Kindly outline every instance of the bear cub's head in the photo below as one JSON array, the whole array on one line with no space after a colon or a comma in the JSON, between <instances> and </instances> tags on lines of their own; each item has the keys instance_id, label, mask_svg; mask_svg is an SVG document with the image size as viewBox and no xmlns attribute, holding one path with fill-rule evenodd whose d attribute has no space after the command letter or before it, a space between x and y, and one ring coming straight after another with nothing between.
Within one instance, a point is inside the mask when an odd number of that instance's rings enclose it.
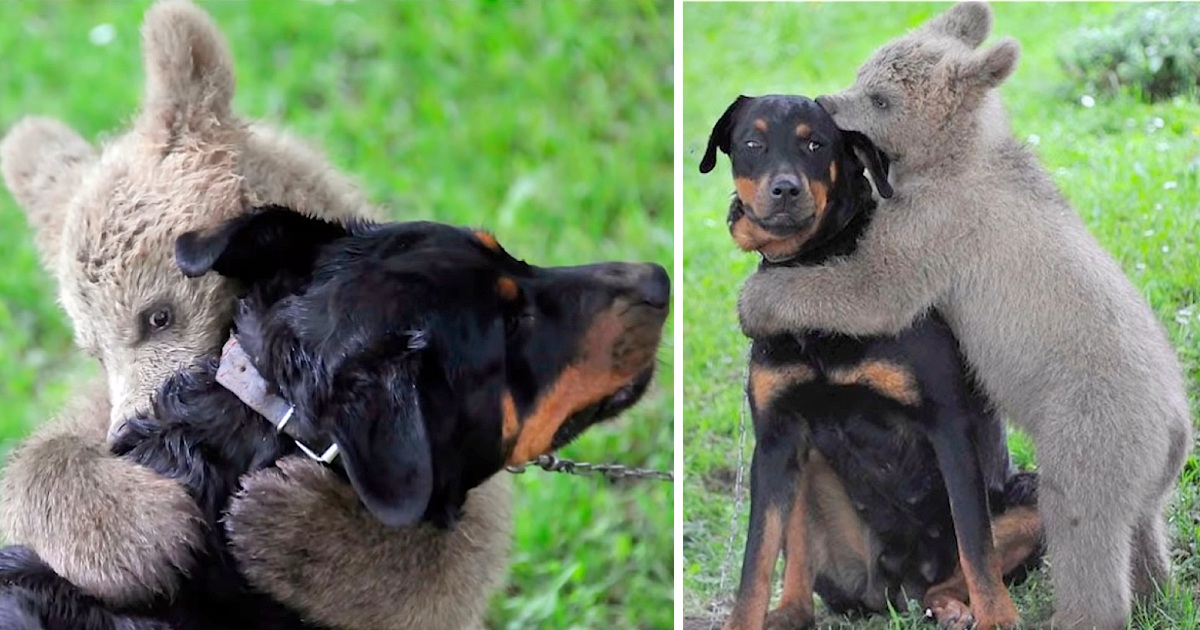
<instances>
[{"instance_id":1,"label":"bear cub's head","mask_svg":"<svg viewBox=\"0 0 1200 630\"><path fill-rule=\"evenodd\" d=\"M1009 37L983 50L978 49L991 31L992 11L985 3L962 2L908 34L883 45L860 67L854 84L845 91L816 98L840 128L863 133L899 167L918 167L945 159L948 148L971 143L983 133L1007 125L993 91L1015 71L1020 45Z\"/></svg>"}]
</instances>

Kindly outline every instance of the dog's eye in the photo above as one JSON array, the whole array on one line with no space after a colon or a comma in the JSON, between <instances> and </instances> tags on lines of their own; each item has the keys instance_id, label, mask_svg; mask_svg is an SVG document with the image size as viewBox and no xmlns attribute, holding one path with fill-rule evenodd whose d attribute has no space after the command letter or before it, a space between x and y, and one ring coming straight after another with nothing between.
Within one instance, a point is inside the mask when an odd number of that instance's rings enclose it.
<instances>
[{"instance_id":1,"label":"dog's eye","mask_svg":"<svg viewBox=\"0 0 1200 630\"><path fill-rule=\"evenodd\" d=\"M871 101L874 107L881 110L885 110L889 107L889 103L887 99L881 95L871 95Z\"/></svg>"},{"instance_id":2,"label":"dog's eye","mask_svg":"<svg viewBox=\"0 0 1200 630\"><path fill-rule=\"evenodd\" d=\"M823 145L819 142L813 140L809 140L807 147L810 152L814 152L821 148Z\"/></svg>"},{"instance_id":3,"label":"dog's eye","mask_svg":"<svg viewBox=\"0 0 1200 630\"><path fill-rule=\"evenodd\" d=\"M173 320L171 308L163 305L148 312L145 317L146 326L149 331L154 332L162 331L170 326Z\"/></svg>"},{"instance_id":4,"label":"dog's eye","mask_svg":"<svg viewBox=\"0 0 1200 630\"><path fill-rule=\"evenodd\" d=\"M745 142L746 147L752 150L756 150L761 149L763 145L755 140L750 140Z\"/></svg>"}]
</instances>

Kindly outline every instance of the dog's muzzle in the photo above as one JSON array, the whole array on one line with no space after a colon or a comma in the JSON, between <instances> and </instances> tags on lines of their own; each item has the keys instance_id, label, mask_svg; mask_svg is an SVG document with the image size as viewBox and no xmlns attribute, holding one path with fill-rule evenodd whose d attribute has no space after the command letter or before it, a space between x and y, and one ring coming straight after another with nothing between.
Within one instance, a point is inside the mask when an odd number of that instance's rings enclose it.
<instances>
[{"instance_id":1,"label":"dog's muzzle","mask_svg":"<svg viewBox=\"0 0 1200 630\"><path fill-rule=\"evenodd\" d=\"M236 396L245 404L257 412L273 425L277 432L283 433L292 439L300 450L313 460L330 465L337 457L339 453L337 444L331 440L319 454L302 441L294 424L289 424L295 413L295 407L281 397L271 393L267 384L235 337L231 336L224 346L216 377L216 381Z\"/></svg>"}]
</instances>

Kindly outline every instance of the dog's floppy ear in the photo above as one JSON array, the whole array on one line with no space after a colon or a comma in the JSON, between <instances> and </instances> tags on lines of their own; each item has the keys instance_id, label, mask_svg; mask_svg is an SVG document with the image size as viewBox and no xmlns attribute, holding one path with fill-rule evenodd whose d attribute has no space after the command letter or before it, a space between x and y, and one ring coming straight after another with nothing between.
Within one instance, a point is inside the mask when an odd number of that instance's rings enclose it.
<instances>
[{"instance_id":1,"label":"dog's floppy ear","mask_svg":"<svg viewBox=\"0 0 1200 630\"><path fill-rule=\"evenodd\" d=\"M337 224L309 217L289 209L277 206L268 206L226 222L212 232L190 231L178 237L175 244L175 256L178 267L187 277L198 277L212 271L231 278L247 281L271 278L281 271L304 272L310 269L321 246L347 234L346 228Z\"/></svg>"},{"instance_id":2,"label":"dog's floppy ear","mask_svg":"<svg viewBox=\"0 0 1200 630\"><path fill-rule=\"evenodd\" d=\"M887 158L866 135L855 131L842 130L842 136L847 148L854 152L865 165L872 179L879 194L883 198L889 198L893 196L894 192L888 180L889 162Z\"/></svg>"},{"instance_id":3,"label":"dog's floppy ear","mask_svg":"<svg viewBox=\"0 0 1200 630\"><path fill-rule=\"evenodd\" d=\"M371 357L357 359L343 367L335 381L333 399L324 413L340 452L339 456L353 487L368 510L385 525L398 527L416 524L425 513L432 497L434 480L431 446L417 391L417 384L421 363L419 351L426 343L422 334L407 333L383 344L401 353L401 358L376 359L382 348L372 348Z\"/></svg>"},{"instance_id":4,"label":"dog's floppy ear","mask_svg":"<svg viewBox=\"0 0 1200 630\"><path fill-rule=\"evenodd\" d=\"M715 124L710 134L706 150L699 166L700 173L708 173L716 166L716 154L717 148L728 155L730 149L732 129L737 115L737 111L744 102L751 98L740 94L736 100L731 103Z\"/></svg>"}]
</instances>

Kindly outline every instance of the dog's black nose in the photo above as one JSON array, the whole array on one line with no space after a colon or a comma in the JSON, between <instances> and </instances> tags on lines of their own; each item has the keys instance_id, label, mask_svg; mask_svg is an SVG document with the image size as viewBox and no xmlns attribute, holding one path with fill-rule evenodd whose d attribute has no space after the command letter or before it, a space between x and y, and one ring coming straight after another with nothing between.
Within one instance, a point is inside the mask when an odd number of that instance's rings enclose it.
<instances>
[{"instance_id":1,"label":"dog's black nose","mask_svg":"<svg viewBox=\"0 0 1200 630\"><path fill-rule=\"evenodd\" d=\"M786 196L797 197L800 193L800 183L797 177L790 175L779 175L772 179L770 186L771 197L775 199L779 199Z\"/></svg>"},{"instance_id":2,"label":"dog's black nose","mask_svg":"<svg viewBox=\"0 0 1200 630\"><path fill-rule=\"evenodd\" d=\"M662 266L652 263L634 263L615 262L595 264L563 269L558 272L565 274L564 280L573 278L578 282L577 273L586 277L585 282L605 285L614 290L613 297L619 296L623 301L646 305L660 309L666 308L670 301L670 279L666 271Z\"/></svg>"},{"instance_id":3,"label":"dog's black nose","mask_svg":"<svg viewBox=\"0 0 1200 630\"><path fill-rule=\"evenodd\" d=\"M642 301L655 308L666 308L670 300L670 279L666 271L662 266L655 264L645 264L646 271L641 274L640 280L636 285Z\"/></svg>"},{"instance_id":4,"label":"dog's black nose","mask_svg":"<svg viewBox=\"0 0 1200 630\"><path fill-rule=\"evenodd\" d=\"M830 115L836 114L836 106L831 98L826 95L816 97L815 102Z\"/></svg>"}]
</instances>

